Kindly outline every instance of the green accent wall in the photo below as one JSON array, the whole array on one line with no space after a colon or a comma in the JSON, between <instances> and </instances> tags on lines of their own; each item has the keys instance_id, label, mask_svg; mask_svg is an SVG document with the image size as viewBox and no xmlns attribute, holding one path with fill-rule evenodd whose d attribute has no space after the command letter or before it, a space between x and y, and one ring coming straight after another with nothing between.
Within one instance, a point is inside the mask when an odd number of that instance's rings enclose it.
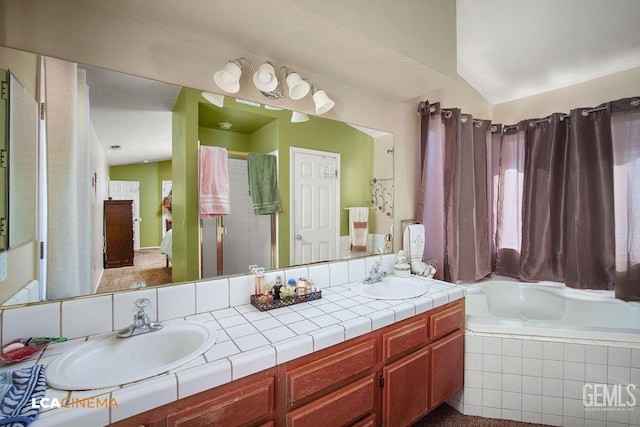
<instances>
[{"instance_id":1,"label":"green accent wall","mask_svg":"<svg viewBox=\"0 0 640 427\"><path fill-rule=\"evenodd\" d=\"M198 279L200 270L200 252L199 229L198 200L198 100L202 98L199 92L191 89L183 88L178 97L172 115L172 131L173 135L172 146L172 174L173 178L172 209L173 226L172 249L172 278L174 283L184 282Z\"/></svg>"},{"instance_id":2,"label":"green accent wall","mask_svg":"<svg viewBox=\"0 0 640 427\"><path fill-rule=\"evenodd\" d=\"M291 123L291 110L269 110L235 102L225 97L225 109L237 110L233 114L244 112L263 117L260 127L249 132L242 133L232 130L222 130L216 127L217 121L206 116L208 110L212 108L202 97L200 91L183 87L173 111L173 282L184 282L198 279L200 270L199 257L198 172L198 140L201 145L220 146L232 151L249 152L267 152L278 151L279 172L278 181L282 210L278 217L279 260L281 267L289 265L290 237L290 199L289 178L290 146L339 153L341 157L340 187L341 195L340 218L340 235L348 235L348 212L342 208L356 206L369 206L371 202L371 184L373 176L373 138L344 123L315 116L309 116L309 122ZM264 115L273 118L264 120Z\"/></svg>"},{"instance_id":3,"label":"green accent wall","mask_svg":"<svg viewBox=\"0 0 640 427\"><path fill-rule=\"evenodd\" d=\"M109 176L111 180L134 181L140 181L140 216L143 220L140 224L140 243L141 247L159 247L162 239L162 180L172 180L171 174L172 170L171 161L164 161L162 162L157 162L115 166L110 167Z\"/></svg>"},{"instance_id":4,"label":"green accent wall","mask_svg":"<svg viewBox=\"0 0 640 427\"><path fill-rule=\"evenodd\" d=\"M373 138L344 123L316 116L309 116L309 122L291 123L291 110L270 110L239 103L225 98L224 108L272 117L273 120L250 134L236 133L233 128L227 131L205 127L199 127L199 138L202 145L220 146L232 150L246 152L267 152L278 151L279 166L278 186L283 210L278 214L279 252L278 256L281 266L288 266L290 254L290 181L289 176L290 146L339 153L341 157L340 191L341 195L340 218L340 235L344 236L349 234L348 223L348 212L342 208L356 206L371 206L371 184L373 176ZM201 121L206 111L200 109ZM197 158L193 164L197 168ZM198 91L194 98L200 97Z\"/></svg>"}]
</instances>

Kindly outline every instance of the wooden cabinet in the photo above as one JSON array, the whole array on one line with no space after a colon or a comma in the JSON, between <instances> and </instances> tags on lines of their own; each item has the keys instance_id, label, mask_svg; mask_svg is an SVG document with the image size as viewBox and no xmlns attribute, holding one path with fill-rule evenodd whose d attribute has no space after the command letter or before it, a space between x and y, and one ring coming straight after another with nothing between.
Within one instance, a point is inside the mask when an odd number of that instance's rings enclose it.
<instances>
[{"instance_id":1,"label":"wooden cabinet","mask_svg":"<svg viewBox=\"0 0 640 427\"><path fill-rule=\"evenodd\" d=\"M464 341L464 330L458 330L458 331L438 341L431 345L430 369L431 377L429 392L429 409L433 409L463 387Z\"/></svg>"},{"instance_id":2,"label":"wooden cabinet","mask_svg":"<svg viewBox=\"0 0 640 427\"><path fill-rule=\"evenodd\" d=\"M371 418L375 409L375 403L376 387L375 374L369 374L368 376L347 385L297 409L290 411L286 414L286 426L296 427L339 426L350 425L366 416Z\"/></svg>"},{"instance_id":3,"label":"wooden cabinet","mask_svg":"<svg viewBox=\"0 0 640 427\"><path fill-rule=\"evenodd\" d=\"M132 426L193 427L272 426L276 426L275 388L276 384L275 369L271 369L195 395L127 419L113 425L116 426Z\"/></svg>"},{"instance_id":4,"label":"wooden cabinet","mask_svg":"<svg viewBox=\"0 0 640 427\"><path fill-rule=\"evenodd\" d=\"M384 380L382 406L382 417L384 426L407 426L418 420L429 411L429 380L430 376L429 367L429 348L425 347L383 368L383 376Z\"/></svg>"},{"instance_id":5,"label":"wooden cabinet","mask_svg":"<svg viewBox=\"0 0 640 427\"><path fill-rule=\"evenodd\" d=\"M104 267L107 268L129 266L133 266L134 258L133 225L133 200L106 200L104 203Z\"/></svg>"},{"instance_id":6,"label":"wooden cabinet","mask_svg":"<svg viewBox=\"0 0 640 427\"><path fill-rule=\"evenodd\" d=\"M309 426L400 426L411 425L463 387L464 337L464 300L459 300L441 307L348 341L282 364L274 368L170 404L124 421L119 425L172 426L225 426L229 425L302 427Z\"/></svg>"}]
</instances>

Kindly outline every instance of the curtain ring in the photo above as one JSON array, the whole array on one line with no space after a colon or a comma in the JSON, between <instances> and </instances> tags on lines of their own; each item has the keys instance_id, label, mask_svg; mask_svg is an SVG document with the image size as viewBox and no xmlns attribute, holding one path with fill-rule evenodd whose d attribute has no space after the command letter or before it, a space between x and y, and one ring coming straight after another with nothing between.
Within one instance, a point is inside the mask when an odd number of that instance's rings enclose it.
<instances>
[{"instance_id":1,"label":"curtain ring","mask_svg":"<svg viewBox=\"0 0 640 427\"><path fill-rule=\"evenodd\" d=\"M480 120L474 120L474 124L476 128L481 128L483 126L483 122Z\"/></svg>"},{"instance_id":2,"label":"curtain ring","mask_svg":"<svg viewBox=\"0 0 640 427\"><path fill-rule=\"evenodd\" d=\"M630 102L631 106L636 107L640 106L640 98L636 99L635 99Z\"/></svg>"},{"instance_id":3,"label":"curtain ring","mask_svg":"<svg viewBox=\"0 0 640 427\"><path fill-rule=\"evenodd\" d=\"M462 115L460 120L461 120L462 123L466 123L467 121L467 117L463 115Z\"/></svg>"}]
</instances>

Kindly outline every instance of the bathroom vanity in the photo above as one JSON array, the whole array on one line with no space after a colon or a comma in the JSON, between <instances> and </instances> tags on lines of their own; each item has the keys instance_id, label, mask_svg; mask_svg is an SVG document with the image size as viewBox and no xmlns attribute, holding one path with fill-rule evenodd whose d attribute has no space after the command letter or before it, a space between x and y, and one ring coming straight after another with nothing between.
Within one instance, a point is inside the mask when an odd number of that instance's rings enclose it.
<instances>
[{"instance_id":1,"label":"bathroom vanity","mask_svg":"<svg viewBox=\"0 0 640 427\"><path fill-rule=\"evenodd\" d=\"M377 330L229 383L126 419L114 425L175 426L238 425L273 426L279 425L296 426L344 425L367 426L393 426L410 425L443 402L463 386L464 334L464 299L460 299Z\"/></svg>"}]
</instances>

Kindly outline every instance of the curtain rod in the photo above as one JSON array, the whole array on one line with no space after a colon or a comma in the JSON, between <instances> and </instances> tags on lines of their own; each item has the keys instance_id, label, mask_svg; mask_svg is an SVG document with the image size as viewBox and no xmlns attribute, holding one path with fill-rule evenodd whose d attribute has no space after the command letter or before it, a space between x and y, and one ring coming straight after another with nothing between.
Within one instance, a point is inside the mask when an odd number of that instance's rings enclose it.
<instances>
[{"instance_id":1,"label":"curtain rod","mask_svg":"<svg viewBox=\"0 0 640 427\"><path fill-rule=\"evenodd\" d=\"M386 181L393 180L393 178L373 178L372 181L374 184L379 181Z\"/></svg>"}]
</instances>

